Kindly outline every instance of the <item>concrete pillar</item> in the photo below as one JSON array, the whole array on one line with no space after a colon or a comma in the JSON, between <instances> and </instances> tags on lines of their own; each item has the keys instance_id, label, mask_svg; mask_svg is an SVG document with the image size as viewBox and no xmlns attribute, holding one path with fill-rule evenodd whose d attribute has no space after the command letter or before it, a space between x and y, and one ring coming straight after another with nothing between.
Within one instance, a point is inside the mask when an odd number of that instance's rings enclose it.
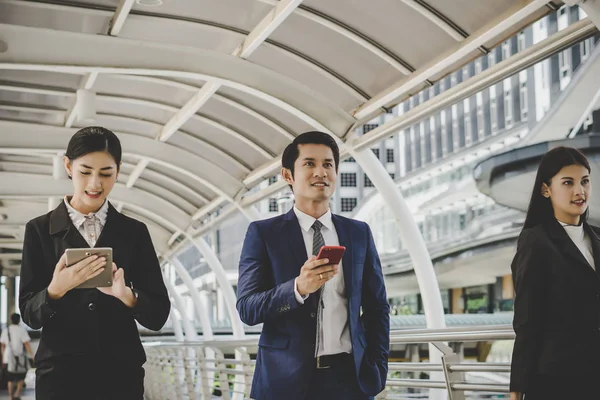
<instances>
[{"instance_id":1,"label":"concrete pillar","mask_svg":"<svg viewBox=\"0 0 600 400\"><path fill-rule=\"evenodd\" d=\"M464 314L464 309L465 307L463 295L463 289L461 288L455 288L451 290L452 294L451 301L451 305L452 313L455 314Z\"/></svg>"},{"instance_id":2,"label":"concrete pillar","mask_svg":"<svg viewBox=\"0 0 600 400\"><path fill-rule=\"evenodd\" d=\"M226 308L224 300L223 291L219 288L217 288L217 318L216 318L218 322L224 321L226 318Z\"/></svg>"},{"instance_id":3,"label":"concrete pillar","mask_svg":"<svg viewBox=\"0 0 600 400\"><path fill-rule=\"evenodd\" d=\"M5 284L7 295L7 322L10 321L10 317L16 310L15 305L16 307L16 302L15 298L16 294L16 277L6 277Z\"/></svg>"},{"instance_id":4,"label":"concrete pillar","mask_svg":"<svg viewBox=\"0 0 600 400\"><path fill-rule=\"evenodd\" d=\"M503 300L508 299L512 299L514 296L514 286L513 282L512 275L506 275L502 277L502 298Z\"/></svg>"}]
</instances>

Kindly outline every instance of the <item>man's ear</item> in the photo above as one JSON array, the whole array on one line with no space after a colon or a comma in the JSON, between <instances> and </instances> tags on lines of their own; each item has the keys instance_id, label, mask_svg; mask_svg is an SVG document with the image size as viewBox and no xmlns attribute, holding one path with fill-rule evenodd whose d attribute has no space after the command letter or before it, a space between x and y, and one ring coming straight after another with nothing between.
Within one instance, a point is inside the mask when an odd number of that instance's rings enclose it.
<instances>
[{"instance_id":1,"label":"man's ear","mask_svg":"<svg viewBox=\"0 0 600 400\"><path fill-rule=\"evenodd\" d=\"M292 170L290 170L286 168L282 168L281 171L281 175L286 182L290 185L292 185L294 181L291 171Z\"/></svg>"}]
</instances>

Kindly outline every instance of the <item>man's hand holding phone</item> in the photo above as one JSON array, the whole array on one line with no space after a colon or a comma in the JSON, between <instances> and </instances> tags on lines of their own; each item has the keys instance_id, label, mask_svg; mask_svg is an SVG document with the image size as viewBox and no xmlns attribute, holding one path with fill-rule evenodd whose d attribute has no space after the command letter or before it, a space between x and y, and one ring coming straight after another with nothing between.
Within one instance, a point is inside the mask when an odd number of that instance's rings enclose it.
<instances>
[{"instance_id":1,"label":"man's hand holding phone","mask_svg":"<svg viewBox=\"0 0 600 400\"><path fill-rule=\"evenodd\" d=\"M301 296L305 296L314 293L337 274L339 270L339 264L345 248L338 246L324 246L320 251L318 256L311 256L304 264L296 281L298 292Z\"/></svg>"}]
</instances>

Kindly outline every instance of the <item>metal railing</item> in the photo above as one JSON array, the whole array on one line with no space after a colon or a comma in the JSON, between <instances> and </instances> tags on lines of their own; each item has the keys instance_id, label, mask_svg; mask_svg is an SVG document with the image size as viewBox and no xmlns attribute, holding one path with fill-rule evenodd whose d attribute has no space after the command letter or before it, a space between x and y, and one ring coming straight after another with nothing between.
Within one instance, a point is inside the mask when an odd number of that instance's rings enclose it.
<instances>
[{"instance_id":1,"label":"metal railing","mask_svg":"<svg viewBox=\"0 0 600 400\"><path fill-rule=\"evenodd\" d=\"M492 342L514 339L514 332L510 324L492 327L466 327L438 330L413 330L391 331L390 341L392 353L403 349L405 355L412 354L413 362L390 362L387 385L384 391L377 396L377 400L391 399L428 398L428 390L439 389L447 391L449 400L461 400L483 396L501 396L509 391L508 383L494 383L478 382L468 379L468 373L491 373L509 376L510 362L481 362L465 361L463 349L466 344L476 342ZM219 340L191 342L150 341L144 343L148 360L146 364L146 400L194 400L219 398L229 400L249 399L255 361L249 356L256 353L258 346L258 338L236 340L223 338ZM442 364L419 362L419 345L432 344L442 352ZM440 375L442 379L430 379L428 373Z\"/></svg>"}]
</instances>

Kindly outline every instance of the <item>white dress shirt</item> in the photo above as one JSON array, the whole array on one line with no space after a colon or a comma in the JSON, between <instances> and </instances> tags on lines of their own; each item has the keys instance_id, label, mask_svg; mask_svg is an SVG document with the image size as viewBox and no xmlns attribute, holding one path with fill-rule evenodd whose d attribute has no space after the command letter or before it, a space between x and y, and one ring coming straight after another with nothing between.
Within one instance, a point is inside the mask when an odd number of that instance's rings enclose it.
<instances>
[{"instance_id":1,"label":"white dress shirt","mask_svg":"<svg viewBox=\"0 0 600 400\"><path fill-rule=\"evenodd\" d=\"M89 245L90 247L94 247L105 225L108 212L108 201L105 201L101 208L95 213L90 213L85 215L72 207L69 202L70 198L66 196L64 200L70 218L74 225L78 230Z\"/></svg>"},{"instance_id":2,"label":"white dress shirt","mask_svg":"<svg viewBox=\"0 0 600 400\"><path fill-rule=\"evenodd\" d=\"M317 356L352 352L352 347L348 321L348 306L343 275L342 263L340 261L338 273L324 285L322 290L323 310L322 332L316 332L320 335L319 346L316 352ZM312 227L316 219L294 207L294 211L298 219L301 229L308 258L312 255L313 239L314 233ZM331 246L339 246L339 241L330 210L318 219L323 225L321 231L325 244ZM295 282L295 298L301 305L308 296L303 297L299 294Z\"/></svg>"},{"instance_id":3,"label":"white dress shirt","mask_svg":"<svg viewBox=\"0 0 600 400\"><path fill-rule=\"evenodd\" d=\"M587 233L584 229L582 224L577 226L564 223L560 221L559 222L563 227L568 235L594 270L596 269L593 254L593 250L592 246L591 239Z\"/></svg>"}]
</instances>

